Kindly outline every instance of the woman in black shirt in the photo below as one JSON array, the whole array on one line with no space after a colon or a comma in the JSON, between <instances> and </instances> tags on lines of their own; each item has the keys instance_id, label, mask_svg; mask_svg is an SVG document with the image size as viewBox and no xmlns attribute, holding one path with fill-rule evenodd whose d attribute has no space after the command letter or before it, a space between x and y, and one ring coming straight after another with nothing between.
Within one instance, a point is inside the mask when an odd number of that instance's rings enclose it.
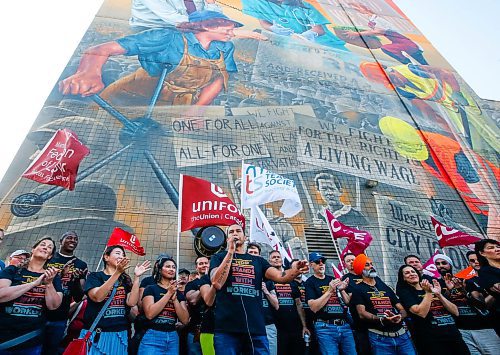
<instances>
[{"instance_id":1,"label":"woman in black shirt","mask_svg":"<svg viewBox=\"0 0 500 355\"><path fill-rule=\"evenodd\" d=\"M398 279L397 292L401 302L407 311L412 314L412 318L415 332L414 337L416 348L420 354L433 355L441 355L448 352L454 354L470 354L470 353L454 321L453 316L458 316L458 307L442 296L440 283L436 279L431 283L427 280L423 280L415 268L408 265L404 265L399 268Z\"/></svg>"},{"instance_id":2,"label":"woman in black shirt","mask_svg":"<svg viewBox=\"0 0 500 355\"><path fill-rule=\"evenodd\" d=\"M46 269L46 263L52 257L55 247L54 241L49 237L44 237L36 242L33 246L31 256L27 264L22 267L10 266L0 272L0 354L21 354L36 355L41 354L43 329L45 325L47 310L56 310L62 302L62 291L61 282L56 268L50 267Z\"/></svg>"},{"instance_id":3,"label":"woman in black shirt","mask_svg":"<svg viewBox=\"0 0 500 355\"><path fill-rule=\"evenodd\" d=\"M179 353L179 340L175 326L178 320L185 325L189 322L189 315L184 296L181 292L177 290L176 273L176 264L172 258L168 257L160 260L154 274L154 278L156 283L147 287L144 292L142 302L143 311L146 318L145 326L147 330L140 344L138 354L145 355L163 353L161 354L176 355Z\"/></svg>"}]
</instances>

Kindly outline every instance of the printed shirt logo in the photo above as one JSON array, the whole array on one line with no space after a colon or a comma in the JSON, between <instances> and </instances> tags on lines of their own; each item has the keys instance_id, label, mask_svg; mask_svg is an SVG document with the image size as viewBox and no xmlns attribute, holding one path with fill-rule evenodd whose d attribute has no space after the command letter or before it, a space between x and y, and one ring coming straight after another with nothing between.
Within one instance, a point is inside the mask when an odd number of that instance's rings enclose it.
<instances>
[{"instance_id":1,"label":"printed shirt logo","mask_svg":"<svg viewBox=\"0 0 500 355\"><path fill-rule=\"evenodd\" d=\"M335 293L330 296L330 297L323 309L326 313L331 314L344 314L343 309L340 303L339 299ZM328 290L329 286L330 285L323 285L325 286L320 286L323 295Z\"/></svg>"},{"instance_id":2,"label":"printed shirt logo","mask_svg":"<svg viewBox=\"0 0 500 355\"><path fill-rule=\"evenodd\" d=\"M292 290L290 284L275 284L275 287L279 303L279 306L282 307L282 306L287 307L294 306L294 300L292 296Z\"/></svg>"},{"instance_id":3,"label":"printed shirt logo","mask_svg":"<svg viewBox=\"0 0 500 355\"><path fill-rule=\"evenodd\" d=\"M455 323L452 317L446 310L439 299L434 295L431 303L430 312L433 318L432 324L438 326L444 326L451 325L455 324ZM423 299L423 294L419 296Z\"/></svg>"},{"instance_id":4,"label":"printed shirt logo","mask_svg":"<svg viewBox=\"0 0 500 355\"><path fill-rule=\"evenodd\" d=\"M158 316L154 319L154 323L156 324L169 325L174 325L177 321L177 316L176 314L174 305L172 300L169 300L169 301L165 306ZM162 298L165 294L163 291L160 295Z\"/></svg>"},{"instance_id":5,"label":"printed shirt logo","mask_svg":"<svg viewBox=\"0 0 500 355\"><path fill-rule=\"evenodd\" d=\"M36 318L41 316L45 305L45 285L41 285L31 289L18 298L13 302L12 306L5 307L5 312L11 316ZM23 280L20 284L26 284L35 281L38 277L35 276L23 275Z\"/></svg>"},{"instance_id":6,"label":"printed shirt logo","mask_svg":"<svg viewBox=\"0 0 500 355\"><path fill-rule=\"evenodd\" d=\"M126 308L125 310L126 298L127 295L124 287L120 285L117 288L116 293L108 308L105 313L103 317L106 318L112 318L121 317L125 316ZM109 298L110 292L105 298L104 302Z\"/></svg>"},{"instance_id":7,"label":"printed shirt logo","mask_svg":"<svg viewBox=\"0 0 500 355\"><path fill-rule=\"evenodd\" d=\"M377 316L384 316L385 312L388 311L393 311L393 307L391 301L389 297L385 296L386 292L384 291L375 291L371 292L367 292L372 296L370 296L370 300L375 309L377 313Z\"/></svg>"},{"instance_id":8,"label":"printed shirt logo","mask_svg":"<svg viewBox=\"0 0 500 355\"><path fill-rule=\"evenodd\" d=\"M231 267L231 281L230 286L227 287L227 292L235 296L260 297L260 291L256 289L255 276L255 270L252 264L252 260L242 259L233 259Z\"/></svg>"}]
</instances>

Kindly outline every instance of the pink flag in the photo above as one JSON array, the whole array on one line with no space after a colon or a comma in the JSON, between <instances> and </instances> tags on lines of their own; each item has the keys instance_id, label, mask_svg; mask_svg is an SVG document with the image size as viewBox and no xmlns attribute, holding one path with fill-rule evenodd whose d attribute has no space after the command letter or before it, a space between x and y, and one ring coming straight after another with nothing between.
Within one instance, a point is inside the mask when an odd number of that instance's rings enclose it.
<instances>
[{"instance_id":1,"label":"pink flag","mask_svg":"<svg viewBox=\"0 0 500 355\"><path fill-rule=\"evenodd\" d=\"M434 227L435 233L437 237L439 246L442 248L448 246L452 246L469 245L481 240L480 238L473 236L450 227L444 225L431 216L431 220Z\"/></svg>"},{"instance_id":2,"label":"pink flag","mask_svg":"<svg viewBox=\"0 0 500 355\"><path fill-rule=\"evenodd\" d=\"M437 268L434 263L433 259L435 255L440 253L437 249L432 256L430 258L423 266L423 273L427 275L431 276L435 278L440 278L441 276L438 271Z\"/></svg>"},{"instance_id":3,"label":"pink flag","mask_svg":"<svg viewBox=\"0 0 500 355\"><path fill-rule=\"evenodd\" d=\"M343 238L347 238L348 240L347 246L342 253L348 249L356 255L363 253L370 244L373 239L370 233L353 228L347 226L338 221L332 213L327 209L325 209L325 213L330 231L331 234L334 239Z\"/></svg>"}]
</instances>

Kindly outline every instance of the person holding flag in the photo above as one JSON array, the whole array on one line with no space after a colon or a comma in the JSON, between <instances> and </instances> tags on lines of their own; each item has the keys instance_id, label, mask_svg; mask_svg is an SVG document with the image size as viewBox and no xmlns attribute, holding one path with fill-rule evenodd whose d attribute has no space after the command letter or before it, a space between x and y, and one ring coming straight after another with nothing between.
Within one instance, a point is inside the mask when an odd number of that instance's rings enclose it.
<instances>
[{"instance_id":1,"label":"person holding flag","mask_svg":"<svg viewBox=\"0 0 500 355\"><path fill-rule=\"evenodd\" d=\"M215 302L216 306L214 344L216 354L249 354L270 355L269 346L266 334L264 315L262 307L262 284L264 278L280 283L289 283L300 274L308 271L307 261L303 260L294 263L292 268L287 270L283 273L274 268L263 258L246 253L245 246L247 239L242 226L234 223L227 228L227 251L223 251L216 254L211 258L210 267L210 276L212 284L217 290Z\"/></svg>"},{"instance_id":2,"label":"person holding flag","mask_svg":"<svg viewBox=\"0 0 500 355\"><path fill-rule=\"evenodd\" d=\"M134 268L134 280L125 272L130 266L130 260L126 256L124 247L119 245L112 245L107 247L103 255L104 270L90 273L85 284L85 292L89 300L84 315L84 326L79 337L84 337L100 310L115 288L114 296L107 310L97 324L97 328L101 329L100 333L94 333L90 336L91 344L88 354L95 355L104 353L115 354L126 354L128 346L128 333L129 323L127 317L127 310L137 304L139 300L139 286L140 277L150 269L151 261L145 261Z\"/></svg>"}]
</instances>

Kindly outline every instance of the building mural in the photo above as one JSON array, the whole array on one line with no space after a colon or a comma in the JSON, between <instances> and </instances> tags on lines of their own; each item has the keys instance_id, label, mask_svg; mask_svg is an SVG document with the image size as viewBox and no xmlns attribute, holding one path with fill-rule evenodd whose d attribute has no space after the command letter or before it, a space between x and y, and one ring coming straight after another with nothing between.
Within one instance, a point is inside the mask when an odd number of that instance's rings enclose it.
<instances>
[{"instance_id":1,"label":"building mural","mask_svg":"<svg viewBox=\"0 0 500 355\"><path fill-rule=\"evenodd\" d=\"M263 209L276 232L298 257L308 252L307 229L326 230L323 213L326 206L344 224L369 231L376 237L368 252L391 280L404 254L415 253L427 259L437 246L429 216L478 236L500 237L499 178L500 129L495 105L482 102L402 12L389 0L220 0L152 1L106 0L53 89L1 185L0 226L7 231L0 257L47 234L58 238L65 230L76 230L81 237L80 254L95 267L112 228L118 226L137 233L149 256L175 249L179 173L201 177L219 185L239 204L241 159L296 180L305 210L293 218L285 219L273 203ZM66 191L18 178L58 128L71 128L92 152L83 160L75 191ZM190 266L195 256L192 233L184 233L181 244L181 265ZM464 251L459 248L449 251L457 267L465 266Z\"/></svg>"}]
</instances>

